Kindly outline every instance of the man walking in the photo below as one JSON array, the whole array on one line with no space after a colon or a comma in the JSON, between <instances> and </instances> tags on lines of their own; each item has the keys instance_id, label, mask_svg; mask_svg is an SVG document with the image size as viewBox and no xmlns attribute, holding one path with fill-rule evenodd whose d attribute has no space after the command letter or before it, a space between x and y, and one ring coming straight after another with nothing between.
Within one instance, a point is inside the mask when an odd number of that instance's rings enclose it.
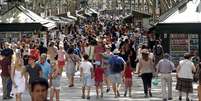
<instances>
[{"instance_id":1,"label":"man walking","mask_svg":"<svg viewBox=\"0 0 201 101\"><path fill-rule=\"evenodd\" d=\"M118 50L116 51L114 51L114 56L113 54L109 60L110 67L110 71L111 75L110 73L110 78L112 82L112 86L114 94L115 94L115 98L120 97L119 88L120 90L122 80L122 76L121 73L124 69L126 65L126 63L122 57L118 56L119 52Z\"/></svg>"},{"instance_id":2,"label":"man walking","mask_svg":"<svg viewBox=\"0 0 201 101\"><path fill-rule=\"evenodd\" d=\"M163 59L160 60L156 67L157 68L157 72L161 74L161 78L162 92L163 101L167 101L172 99L172 76L171 74L174 69L175 71L175 67L172 61L169 60L169 54L165 54ZM168 87L168 94L167 96L166 89L166 84Z\"/></svg>"}]
</instances>

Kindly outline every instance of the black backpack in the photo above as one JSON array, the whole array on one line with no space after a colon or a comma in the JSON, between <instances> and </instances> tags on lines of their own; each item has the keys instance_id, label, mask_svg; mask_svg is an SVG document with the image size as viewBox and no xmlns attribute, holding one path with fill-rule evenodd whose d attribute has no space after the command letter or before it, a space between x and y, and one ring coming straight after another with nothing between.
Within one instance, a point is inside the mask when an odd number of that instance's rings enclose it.
<instances>
[{"instance_id":1,"label":"black backpack","mask_svg":"<svg viewBox=\"0 0 201 101\"><path fill-rule=\"evenodd\" d=\"M155 55L162 55L163 51L163 50L162 46L159 46L157 45L154 50Z\"/></svg>"}]
</instances>

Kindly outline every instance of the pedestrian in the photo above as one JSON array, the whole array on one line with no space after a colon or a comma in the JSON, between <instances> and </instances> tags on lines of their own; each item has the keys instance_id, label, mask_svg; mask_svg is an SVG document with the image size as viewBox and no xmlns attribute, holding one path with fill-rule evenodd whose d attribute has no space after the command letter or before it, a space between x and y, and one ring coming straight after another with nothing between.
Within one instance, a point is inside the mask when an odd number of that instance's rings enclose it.
<instances>
[{"instance_id":1,"label":"pedestrian","mask_svg":"<svg viewBox=\"0 0 201 101\"><path fill-rule=\"evenodd\" d=\"M197 66L196 68L195 79L196 77L199 83L198 84L198 89L197 87L198 91L198 95L199 101L201 101L201 61Z\"/></svg>"},{"instance_id":2,"label":"pedestrian","mask_svg":"<svg viewBox=\"0 0 201 101\"><path fill-rule=\"evenodd\" d=\"M47 55L48 58L51 65L51 62L54 62L55 59L54 59L56 56L58 52L58 48L56 46L54 41L50 42L50 44L48 48Z\"/></svg>"},{"instance_id":3,"label":"pedestrian","mask_svg":"<svg viewBox=\"0 0 201 101\"><path fill-rule=\"evenodd\" d=\"M60 100L59 95L60 97L60 88L61 74L61 70L59 69L62 69L58 67L58 65L57 58L59 57L55 57L55 61L54 59L55 63L54 62L52 66L53 66L52 70L53 68L51 76L51 82L52 86L51 84L50 97L50 101L53 101L54 95L56 95L56 101L59 101Z\"/></svg>"},{"instance_id":4,"label":"pedestrian","mask_svg":"<svg viewBox=\"0 0 201 101\"><path fill-rule=\"evenodd\" d=\"M144 49L140 52L142 53L142 57L143 58L139 59L139 68L137 73L141 76L143 82L144 90L145 98L149 97L148 96L148 92L149 94L149 96L152 97L151 89L151 85L153 74L155 70L154 69L154 65L153 61L149 56L149 51L146 49Z\"/></svg>"},{"instance_id":5,"label":"pedestrian","mask_svg":"<svg viewBox=\"0 0 201 101\"><path fill-rule=\"evenodd\" d=\"M155 57L155 66L159 61L160 60L163 58L164 52L163 48L160 41L158 40L157 40L154 47L153 48L153 53Z\"/></svg>"},{"instance_id":6,"label":"pedestrian","mask_svg":"<svg viewBox=\"0 0 201 101\"><path fill-rule=\"evenodd\" d=\"M110 77L110 70L109 66L110 68L109 59L113 54L111 51L111 46L110 45L106 45L105 47L106 49L106 53L105 51L102 55L102 63L103 61L102 66L104 69L104 76L105 82L107 87L106 92L109 92L110 90L110 83L111 81L109 75Z\"/></svg>"},{"instance_id":7,"label":"pedestrian","mask_svg":"<svg viewBox=\"0 0 201 101\"><path fill-rule=\"evenodd\" d=\"M95 76L95 82L96 90L97 98L99 98L99 88L101 91L101 99L103 96L103 83L104 69L100 66L102 65L97 65L95 68L94 74L95 72L94 78Z\"/></svg>"},{"instance_id":8,"label":"pedestrian","mask_svg":"<svg viewBox=\"0 0 201 101\"><path fill-rule=\"evenodd\" d=\"M131 93L133 92L131 92L132 88L132 71L133 73L132 68L130 62L128 61L126 65L126 68L124 70L124 74L123 75L124 79L125 89L124 97L128 96L127 95L127 91L129 91L129 97L132 97Z\"/></svg>"},{"instance_id":9,"label":"pedestrian","mask_svg":"<svg viewBox=\"0 0 201 101\"><path fill-rule=\"evenodd\" d=\"M122 77L121 73L124 69L126 64L122 57L118 56L118 54L120 53L117 48L113 53L114 53L109 60L110 68L110 78L112 82L112 86L115 97L115 98L120 97L119 89L120 89L122 81Z\"/></svg>"},{"instance_id":10,"label":"pedestrian","mask_svg":"<svg viewBox=\"0 0 201 101\"><path fill-rule=\"evenodd\" d=\"M50 64L47 60L47 56L44 52L43 54L41 54L39 61L36 62L36 64L40 66L42 70L42 77L46 79L47 80L48 80L51 74L52 69Z\"/></svg>"},{"instance_id":11,"label":"pedestrian","mask_svg":"<svg viewBox=\"0 0 201 101\"><path fill-rule=\"evenodd\" d=\"M28 44L25 44L25 46L23 50L23 59L25 67L27 64L28 66L29 55L30 57L30 49Z\"/></svg>"},{"instance_id":12,"label":"pedestrian","mask_svg":"<svg viewBox=\"0 0 201 101\"><path fill-rule=\"evenodd\" d=\"M69 87L73 87L74 85L74 77L76 70L76 64L79 64L80 60L79 56L75 55L74 53L74 49L73 48L69 48L67 53L66 56L66 62L65 66L66 70L66 74L68 78L69 83Z\"/></svg>"},{"instance_id":13,"label":"pedestrian","mask_svg":"<svg viewBox=\"0 0 201 101\"><path fill-rule=\"evenodd\" d=\"M35 57L33 56L29 56L28 65L26 65L26 72L29 77L28 84L29 82L29 89L30 87L31 82L33 82L33 80L38 79L36 78L42 77L42 69L39 65L35 63Z\"/></svg>"},{"instance_id":14,"label":"pedestrian","mask_svg":"<svg viewBox=\"0 0 201 101\"><path fill-rule=\"evenodd\" d=\"M177 79L176 90L180 91L179 92L179 100L181 101L182 99L182 92L185 92L186 94L186 101L190 101L189 97L189 93L192 93L193 91L193 86L192 81L193 83L193 71L194 73L196 69L195 68L195 67L193 63L190 59L191 57L190 53L185 53L184 56L184 60L179 61L179 64L177 68Z\"/></svg>"},{"instance_id":15,"label":"pedestrian","mask_svg":"<svg viewBox=\"0 0 201 101\"><path fill-rule=\"evenodd\" d=\"M48 49L46 49L48 48L44 46L44 42L40 42L40 44L38 48L38 49L40 53L40 55L44 53L47 54Z\"/></svg>"},{"instance_id":16,"label":"pedestrian","mask_svg":"<svg viewBox=\"0 0 201 101\"><path fill-rule=\"evenodd\" d=\"M48 81L46 79L42 78L38 78L32 81L34 82L31 82L31 90L30 88L31 101L48 101L47 98L48 93L48 89L49 85L48 87Z\"/></svg>"},{"instance_id":17,"label":"pedestrian","mask_svg":"<svg viewBox=\"0 0 201 101\"><path fill-rule=\"evenodd\" d=\"M31 47L30 51L30 55L35 57L35 61L39 61L38 60L40 56L40 53L38 49L36 48L38 48L36 44L32 47Z\"/></svg>"},{"instance_id":18,"label":"pedestrian","mask_svg":"<svg viewBox=\"0 0 201 101\"><path fill-rule=\"evenodd\" d=\"M58 67L59 67L62 72L63 70L63 68L65 64L65 53L66 55L64 48L62 44L59 45L58 56Z\"/></svg>"},{"instance_id":19,"label":"pedestrian","mask_svg":"<svg viewBox=\"0 0 201 101\"><path fill-rule=\"evenodd\" d=\"M84 57L83 55L84 60L80 65L80 77L83 82L82 91L82 97L84 100L85 96L85 89L87 89L87 99L90 99L90 92L91 84L93 76L93 65L89 62L88 58L89 60L89 56L85 54Z\"/></svg>"},{"instance_id":20,"label":"pedestrian","mask_svg":"<svg viewBox=\"0 0 201 101\"><path fill-rule=\"evenodd\" d=\"M171 74L174 69L175 71L175 67L173 62L169 60L169 54L165 53L167 54L164 54L164 58L160 60L158 64L156 66L157 70L157 74L158 73L162 74L160 75L161 79L162 91L162 95L163 101L173 100L172 99L172 76ZM168 88L168 95L166 92L166 84Z\"/></svg>"},{"instance_id":21,"label":"pedestrian","mask_svg":"<svg viewBox=\"0 0 201 101\"><path fill-rule=\"evenodd\" d=\"M14 98L11 96L10 95L12 89L12 85L11 74L10 75L11 71L11 60L10 56L2 56L2 60L0 60L1 75L2 80L3 92L3 100Z\"/></svg>"},{"instance_id":22,"label":"pedestrian","mask_svg":"<svg viewBox=\"0 0 201 101\"><path fill-rule=\"evenodd\" d=\"M16 95L16 101L22 101L22 97L21 97L24 92L25 92L26 88L26 77L25 73L26 74L24 65L23 60L21 53L19 49L17 49L15 54L14 55L12 66L11 71L11 78L13 83L15 95Z\"/></svg>"}]
</instances>

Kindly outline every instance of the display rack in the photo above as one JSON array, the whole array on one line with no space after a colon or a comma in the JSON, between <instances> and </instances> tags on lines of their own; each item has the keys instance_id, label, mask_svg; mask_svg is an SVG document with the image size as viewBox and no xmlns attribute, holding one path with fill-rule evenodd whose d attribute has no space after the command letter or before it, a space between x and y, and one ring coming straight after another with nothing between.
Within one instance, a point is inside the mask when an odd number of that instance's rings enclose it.
<instances>
[{"instance_id":1,"label":"display rack","mask_svg":"<svg viewBox=\"0 0 201 101\"><path fill-rule=\"evenodd\" d=\"M198 35L196 34L170 34L170 53L172 61L176 64L178 64L178 63L182 58L183 60L183 57L184 53L193 51L194 50L198 50L199 48L199 42Z\"/></svg>"}]
</instances>

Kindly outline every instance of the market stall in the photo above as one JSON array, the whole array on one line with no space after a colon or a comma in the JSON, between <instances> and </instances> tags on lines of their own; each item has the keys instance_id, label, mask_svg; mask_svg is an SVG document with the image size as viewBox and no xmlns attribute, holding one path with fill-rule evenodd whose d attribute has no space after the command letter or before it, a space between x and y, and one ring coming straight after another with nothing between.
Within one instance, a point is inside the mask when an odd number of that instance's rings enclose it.
<instances>
[{"instance_id":1,"label":"market stall","mask_svg":"<svg viewBox=\"0 0 201 101\"><path fill-rule=\"evenodd\" d=\"M35 36L37 36L43 40L45 40L45 39L47 32L56 27L56 24L52 21L45 19L31 11L27 9L22 6L16 6L14 7L2 14L1 18L0 19L0 37L1 41L5 41L14 42L21 40L22 37L31 36L35 38L38 38Z\"/></svg>"},{"instance_id":2,"label":"market stall","mask_svg":"<svg viewBox=\"0 0 201 101\"><path fill-rule=\"evenodd\" d=\"M199 10L200 4L199 6L200 2L201 1L193 0L182 5L173 11L172 12L167 18L161 20L160 23L157 24L155 30L156 34L159 34L163 41L162 44L164 47L165 52L169 52L172 57L172 60L176 63L178 63L179 60L182 59L184 53L187 52L193 52L198 51L200 56L201 54L201 28L200 30L201 22L201 13Z\"/></svg>"}]
</instances>

